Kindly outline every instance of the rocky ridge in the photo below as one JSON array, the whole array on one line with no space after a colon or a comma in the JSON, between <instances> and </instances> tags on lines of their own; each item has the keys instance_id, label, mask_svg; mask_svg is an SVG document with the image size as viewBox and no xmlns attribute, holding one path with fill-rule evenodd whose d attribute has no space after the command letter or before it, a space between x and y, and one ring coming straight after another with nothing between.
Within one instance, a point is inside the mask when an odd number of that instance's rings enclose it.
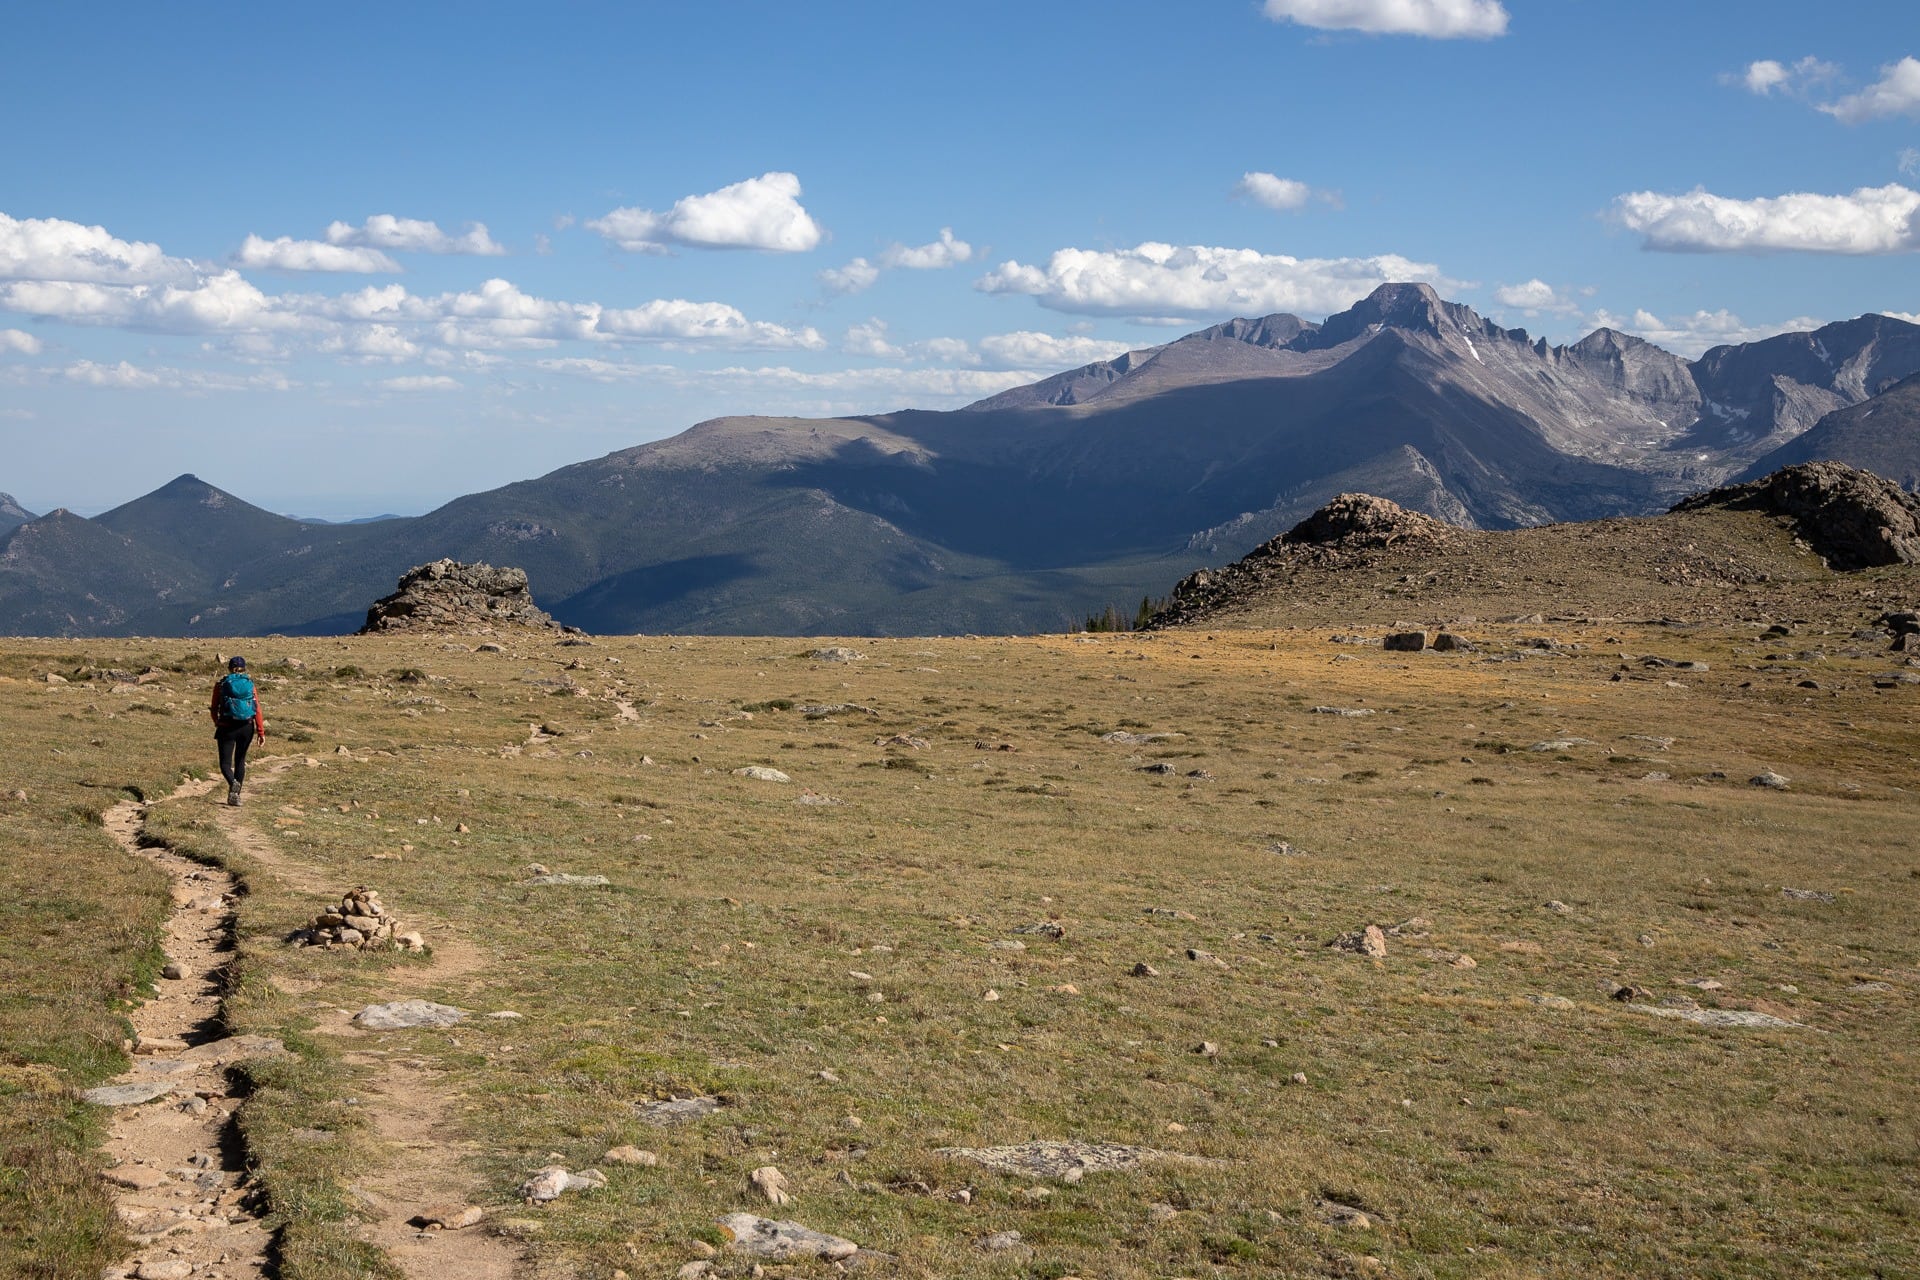
<instances>
[{"instance_id":1,"label":"rocky ridge","mask_svg":"<svg viewBox=\"0 0 1920 1280\"><path fill-rule=\"evenodd\" d=\"M1147 629L1204 623L1251 610L1267 616L1264 625L1293 624L1326 615L1353 622L1371 613L1380 626L1422 617L1438 623L1485 619L1522 584L1540 612L1667 617L1709 617L1729 610L1744 617L1801 609L1835 593L1832 575L1920 564L1920 500L1881 477L1834 461L1790 466L1757 481L1694 495L1661 516L1560 524L1508 531L1462 530L1370 494L1343 494L1231 565L1198 570L1182 578ZM1841 593L1871 602L1884 584L1866 583ZM1767 603L1790 578L1789 595Z\"/></svg>"},{"instance_id":2,"label":"rocky ridge","mask_svg":"<svg viewBox=\"0 0 1920 1280\"><path fill-rule=\"evenodd\" d=\"M1836 462L1821 461L1789 466L1753 482L1716 489L1683 500L1672 509L1678 512L1718 507L1758 511L1792 521L1795 532L1837 569L1850 570L1883 565L1920 563L1920 499L1875 474Z\"/></svg>"},{"instance_id":3,"label":"rocky ridge","mask_svg":"<svg viewBox=\"0 0 1920 1280\"><path fill-rule=\"evenodd\" d=\"M399 579L396 591L372 604L359 634L445 632L489 635L502 628L566 629L533 602L526 573L518 568L442 559L411 569Z\"/></svg>"}]
</instances>

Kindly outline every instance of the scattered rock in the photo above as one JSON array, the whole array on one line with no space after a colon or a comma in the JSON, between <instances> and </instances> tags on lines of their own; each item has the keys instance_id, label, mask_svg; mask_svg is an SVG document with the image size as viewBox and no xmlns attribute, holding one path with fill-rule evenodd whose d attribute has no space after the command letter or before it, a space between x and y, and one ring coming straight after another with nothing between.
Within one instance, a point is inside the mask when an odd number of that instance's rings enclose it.
<instances>
[{"instance_id":1,"label":"scattered rock","mask_svg":"<svg viewBox=\"0 0 1920 1280\"><path fill-rule=\"evenodd\" d=\"M161 1080L101 1086L82 1092L81 1098L90 1104L111 1107L138 1105L153 1101L174 1092L177 1082Z\"/></svg>"},{"instance_id":2,"label":"scattered rock","mask_svg":"<svg viewBox=\"0 0 1920 1280\"><path fill-rule=\"evenodd\" d=\"M1226 962L1213 954L1204 950L1196 948L1188 948L1185 953L1188 960L1200 963L1211 964L1221 968L1229 967Z\"/></svg>"},{"instance_id":3,"label":"scattered rock","mask_svg":"<svg viewBox=\"0 0 1920 1280\"><path fill-rule=\"evenodd\" d=\"M910 749L925 749L931 746L930 740L912 735L897 733L892 735L874 739L874 745L883 747L892 746L902 747Z\"/></svg>"},{"instance_id":4,"label":"scattered rock","mask_svg":"<svg viewBox=\"0 0 1920 1280\"><path fill-rule=\"evenodd\" d=\"M432 1206L422 1210L409 1220L409 1224L422 1229L461 1230L479 1224L485 1217L485 1211L481 1206L453 1203Z\"/></svg>"},{"instance_id":5,"label":"scattered rock","mask_svg":"<svg viewBox=\"0 0 1920 1280\"><path fill-rule=\"evenodd\" d=\"M813 649L806 654L811 660L842 663L864 660L864 654L843 646L833 646Z\"/></svg>"},{"instance_id":6,"label":"scattered rock","mask_svg":"<svg viewBox=\"0 0 1920 1280\"><path fill-rule=\"evenodd\" d=\"M859 1251L859 1246L850 1240L816 1231L793 1222L766 1219L748 1213L733 1213L718 1219L718 1224L726 1238L729 1251L772 1262L786 1262L813 1259L836 1261L847 1259Z\"/></svg>"},{"instance_id":7,"label":"scattered rock","mask_svg":"<svg viewBox=\"0 0 1920 1280\"><path fill-rule=\"evenodd\" d=\"M749 1184L770 1204L776 1207L790 1203L793 1197L788 1189L789 1185L785 1177L777 1167L768 1165L753 1170L748 1177Z\"/></svg>"},{"instance_id":8,"label":"scattered rock","mask_svg":"<svg viewBox=\"0 0 1920 1280\"><path fill-rule=\"evenodd\" d=\"M1175 766L1165 762L1157 762L1140 767L1137 771L1157 775L1170 775L1176 772Z\"/></svg>"},{"instance_id":9,"label":"scattered rock","mask_svg":"<svg viewBox=\"0 0 1920 1280\"><path fill-rule=\"evenodd\" d=\"M1542 1008L1558 1010L1571 1010L1575 1008L1574 1002L1568 998L1556 995L1530 995L1526 997L1528 1002Z\"/></svg>"},{"instance_id":10,"label":"scattered rock","mask_svg":"<svg viewBox=\"0 0 1920 1280\"><path fill-rule=\"evenodd\" d=\"M1105 743L1124 745L1151 745L1171 741L1185 736L1178 733L1137 733L1121 730L1117 730L1101 735L1100 740Z\"/></svg>"},{"instance_id":11,"label":"scattered rock","mask_svg":"<svg viewBox=\"0 0 1920 1280\"><path fill-rule=\"evenodd\" d=\"M1743 1010L1708 1009L1641 1004L1630 1004L1630 1008L1658 1017L1678 1019L1709 1027L1748 1028L1796 1028L1804 1025L1759 1012Z\"/></svg>"},{"instance_id":12,"label":"scattered rock","mask_svg":"<svg viewBox=\"0 0 1920 1280\"><path fill-rule=\"evenodd\" d=\"M1367 1212L1357 1207L1326 1199L1320 1199L1317 1205L1325 1220L1333 1224L1357 1230L1370 1230L1374 1226L1372 1219Z\"/></svg>"},{"instance_id":13,"label":"scattered rock","mask_svg":"<svg viewBox=\"0 0 1920 1280\"><path fill-rule=\"evenodd\" d=\"M1361 930L1340 935L1326 942L1327 947L1376 958L1384 958L1387 953L1385 935L1379 926L1370 924Z\"/></svg>"},{"instance_id":14,"label":"scattered rock","mask_svg":"<svg viewBox=\"0 0 1920 1280\"><path fill-rule=\"evenodd\" d=\"M1316 706L1309 709L1310 714L1326 715L1330 716L1352 718L1371 716L1377 714L1373 708L1349 708L1330 706Z\"/></svg>"},{"instance_id":15,"label":"scattered rock","mask_svg":"<svg viewBox=\"0 0 1920 1280\"><path fill-rule=\"evenodd\" d=\"M1381 641L1383 650L1399 652L1421 652L1427 647L1427 637L1424 631L1391 633L1387 635Z\"/></svg>"},{"instance_id":16,"label":"scattered rock","mask_svg":"<svg viewBox=\"0 0 1920 1280\"><path fill-rule=\"evenodd\" d=\"M1160 976L1160 971L1143 961L1135 964L1131 971L1132 976L1148 978Z\"/></svg>"},{"instance_id":17,"label":"scattered rock","mask_svg":"<svg viewBox=\"0 0 1920 1280\"><path fill-rule=\"evenodd\" d=\"M162 967L161 976L169 980L183 980L186 976L186 972L183 966L176 961L170 961Z\"/></svg>"},{"instance_id":18,"label":"scattered rock","mask_svg":"<svg viewBox=\"0 0 1920 1280\"><path fill-rule=\"evenodd\" d=\"M1769 789L1780 790L1786 790L1789 786L1789 779L1773 771L1766 771L1749 779L1751 786Z\"/></svg>"},{"instance_id":19,"label":"scattered rock","mask_svg":"<svg viewBox=\"0 0 1920 1280\"><path fill-rule=\"evenodd\" d=\"M140 1263L134 1273L136 1280L189 1280L193 1273L193 1264L186 1260L176 1259L151 1260Z\"/></svg>"},{"instance_id":20,"label":"scattered rock","mask_svg":"<svg viewBox=\"0 0 1920 1280\"><path fill-rule=\"evenodd\" d=\"M1210 1163L1201 1158L1140 1147L1104 1143L1035 1141L1017 1145L985 1148L936 1148L934 1154L975 1163L997 1172L1037 1178L1062 1178L1076 1169L1080 1174L1127 1170L1154 1162L1169 1161L1193 1164Z\"/></svg>"},{"instance_id":21,"label":"scattered rock","mask_svg":"<svg viewBox=\"0 0 1920 1280\"><path fill-rule=\"evenodd\" d=\"M1023 1247L1023 1238L1018 1230L1009 1230L994 1233L980 1238L977 1243L982 1250L990 1252L1005 1252Z\"/></svg>"},{"instance_id":22,"label":"scattered rock","mask_svg":"<svg viewBox=\"0 0 1920 1280\"><path fill-rule=\"evenodd\" d=\"M623 1145L608 1149L603 1155L603 1161L609 1163L646 1167L656 1167L659 1163L659 1158L656 1153L629 1145Z\"/></svg>"},{"instance_id":23,"label":"scattered rock","mask_svg":"<svg viewBox=\"0 0 1920 1280\"><path fill-rule=\"evenodd\" d=\"M785 773L773 768L762 766L747 766L732 770L732 775L763 781L781 783L788 783L793 780Z\"/></svg>"},{"instance_id":24,"label":"scattered rock","mask_svg":"<svg viewBox=\"0 0 1920 1280\"><path fill-rule=\"evenodd\" d=\"M1559 914L1565 914L1569 913L1570 909L1565 903L1556 899L1546 901L1543 905L1546 910Z\"/></svg>"},{"instance_id":25,"label":"scattered rock","mask_svg":"<svg viewBox=\"0 0 1920 1280\"><path fill-rule=\"evenodd\" d=\"M1065 931L1063 927L1057 923L1050 921L1044 921L1013 928L1012 933L1022 935L1038 935L1058 940L1064 937Z\"/></svg>"},{"instance_id":26,"label":"scattered rock","mask_svg":"<svg viewBox=\"0 0 1920 1280\"><path fill-rule=\"evenodd\" d=\"M546 874L535 876L521 883L528 886L557 886L590 887L606 886L610 884L608 877L596 874L584 875L550 872Z\"/></svg>"},{"instance_id":27,"label":"scattered rock","mask_svg":"<svg viewBox=\"0 0 1920 1280\"><path fill-rule=\"evenodd\" d=\"M1580 737L1568 736L1541 741L1529 747L1528 751L1541 753L1565 751L1576 747L1597 745L1594 741Z\"/></svg>"},{"instance_id":28,"label":"scattered rock","mask_svg":"<svg viewBox=\"0 0 1920 1280\"><path fill-rule=\"evenodd\" d=\"M1431 648L1438 652L1472 652L1475 648L1470 642L1452 633L1440 632L1433 637Z\"/></svg>"},{"instance_id":29,"label":"scattered rock","mask_svg":"<svg viewBox=\"0 0 1920 1280\"><path fill-rule=\"evenodd\" d=\"M1303 1086L1309 1083L1309 1079L1307 1075L1304 1071L1295 1071L1289 1078L1291 1084Z\"/></svg>"},{"instance_id":30,"label":"scattered rock","mask_svg":"<svg viewBox=\"0 0 1920 1280\"><path fill-rule=\"evenodd\" d=\"M606 1176L593 1168L572 1174L561 1165L543 1167L519 1187L519 1194L524 1201L531 1203L544 1203L556 1199L565 1192L605 1188L607 1184Z\"/></svg>"},{"instance_id":31,"label":"scattered rock","mask_svg":"<svg viewBox=\"0 0 1920 1280\"><path fill-rule=\"evenodd\" d=\"M450 1027L464 1020L468 1014L458 1008L417 999L366 1006L351 1019L353 1025L369 1030L393 1030L420 1027Z\"/></svg>"},{"instance_id":32,"label":"scattered rock","mask_svg":"<svg viewBox=\"0 0 1920 1280\"><path fill-rule=\"evenodd\" d=\"M636 1110L640 1118L648 1123L663 1127L688 1123L720 1110L723 1105L720 1099L706 1096L696 1096L637 1104Z\"/></svg>"},{"instance_id":33,"label":"scattered rock","mask_svg":"<svg viewBox=\"0 0 1920 1280\"><path fill-rule=\"evenodd\" d=\"M170 1180L163 1171L144 1165L125 1165L105 1172L104 1178L113 1184L133 1190L148 1191L167 1185Z\"/></svg>"}]
</instances>

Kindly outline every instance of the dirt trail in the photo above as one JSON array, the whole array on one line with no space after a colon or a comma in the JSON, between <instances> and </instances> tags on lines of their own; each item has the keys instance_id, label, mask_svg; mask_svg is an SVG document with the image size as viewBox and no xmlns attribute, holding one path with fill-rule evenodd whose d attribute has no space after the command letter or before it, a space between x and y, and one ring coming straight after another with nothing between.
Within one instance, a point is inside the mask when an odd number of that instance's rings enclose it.
<instances>
[{"instance_id":1,"label":"dirt trail","mask_svg":"<svg viewBox=\"0 0 1920 1280\"><path fill-rule=\"evenodd\" d=\"M241 1057L281 1051L278 1042L256 1037L221 1039L215 1026L232 946L234 877L164 849L141 846L146 805L127 800L105 814L106 830L129 852L152 862L170 876L175 909L167 925L166 954L180 966L180 979L162 979L154 998L129 1015L147 1050L115 1084L171 1088L151 1103L120 1106L107 1145L120 1211L140 1249L134 1259L102 1277L117 1280L173 1262L190 1266L193 1280L241 1280L269 1275L270 1234L241 1202L246 1193L243 1155L230 1118L238 1104L228 1091L224 1065ZM353 1188L368 1212L362 1236L385 1251L410 1280L510 1280L525 1273L518 1251L483 1225L455 1231L422 1231L408 1223L426 1208L468 1204L473 1185L463 1161L475 1145L461 1140L439 1077L423 1060L377 1047L382 1037L357 1030L341 1014L316 1030L366 1041L369 1047L344 1053L345 1061L372 1069L358 1092L379 1136L391 1145L391 1159L363 1170ZM297 892L325 900L340 891L317 870L288 856L248 818L248 810L209 801L219 827L236 848ZM394 999L451 984L480 970L490 958L440 922L409 920L433 947L430 965L394 970L389 983ZM302 761L283 757L259 761L249 780L251 795ZM209 797L212 782L188 782L166 799L176 801Z\"/></svg>"},{"instance_id":2,"label":"dirt trail","mask_svg":"<svg viewBox=\"0 0 1920 1280\"><path fill-rule=\"evenodd\" d=\"M343 1062L369 1071L355 1091L378 1136L389 1145L389 1160L360 1170L351 1188L360 1201L367 1219L359 1235L383 1250L410 1280L509 1280L524 1273L518 1251L484 1225L453 1231L416 1229L409 1222L424 1210L468 1205L475 1186L464 1161L478 1145L462 1139L442 1077L423 1058L379 1046L386 1037L353 1027L349 1015L329 1008L315 1031L366 1044L342 1053ZM460 982L481 970L491 957L456 934L450 925L407 908L407 926L421 934L431 948L429 965L393 969L386 977L383 1001L475 984ZM290 887L320 903L335 898L344 888L292 857L248 818L248 808L217 807L215 820L234 847ZM250 777L251 790L269 784L304 761L296 758L267 759Z\"/></svg>"},{"instance_id":3,"label":"dirt trail","mask_svg":"<svg viewBox=\"0 0 1920 1280\"><path fill-rule=\"evenodd\" d=\"M129 1013L137 1038L134 1065L107 1089L124 1087L121 1096L157 1093L146 1102L118 1101L105 1150L113 1166L105 1176L115 1185L120 1215L138 1247L135 1258L105 1276L167 1275L190 1265L193 1276L232 1279L265 1276L271 1235L246 1203L248 1186L231 1120L238 1103L229 1090L226 1063L280 1049L278 1043L249 1037L223 1039L216 1024L231 945L233 876L163 849L140 845L146 805L130 800L114 805L103 818L107 830L129 853L149 861L169 876L173 910L166 927L165 951L180 976L158 980L156 997ZM169 798L205 795L211 783L188 783Z\"/></svg>"}]
</instances>

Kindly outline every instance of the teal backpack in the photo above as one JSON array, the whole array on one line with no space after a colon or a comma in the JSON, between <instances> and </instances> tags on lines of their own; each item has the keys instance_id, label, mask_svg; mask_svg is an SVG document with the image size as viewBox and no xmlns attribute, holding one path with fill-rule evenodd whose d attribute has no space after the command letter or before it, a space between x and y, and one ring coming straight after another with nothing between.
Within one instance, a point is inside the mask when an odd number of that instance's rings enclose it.
<instances>
[{"instance_id":1,"label":"teal backpack","mask_svg":"<svg viewBox=\"0 0 1920 1280\"><path fill-rule=\"evenodd\" d=\"M230 721L251 722L256 716L255 689L251 677L240 673L233 673L223 677L220 686L222 718Z\"/></svg>"}]
</instances>

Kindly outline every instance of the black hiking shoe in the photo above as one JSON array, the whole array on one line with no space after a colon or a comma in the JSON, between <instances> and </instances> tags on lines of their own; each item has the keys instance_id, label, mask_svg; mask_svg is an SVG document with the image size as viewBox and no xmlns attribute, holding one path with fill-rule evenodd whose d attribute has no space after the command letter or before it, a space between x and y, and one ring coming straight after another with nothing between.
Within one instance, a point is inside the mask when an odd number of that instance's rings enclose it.
<instances>
[{"instance_id":1,"label":"black hiking shoe","mask_svg":"<svg viewBox=\"0 0 1920 1280\"><path fill-rule=\"evenodd\" d=\"M230 806L238 807L241 803L242 783L234 782L229 784L226 803Z\"/></svg>"}]
</instances>

